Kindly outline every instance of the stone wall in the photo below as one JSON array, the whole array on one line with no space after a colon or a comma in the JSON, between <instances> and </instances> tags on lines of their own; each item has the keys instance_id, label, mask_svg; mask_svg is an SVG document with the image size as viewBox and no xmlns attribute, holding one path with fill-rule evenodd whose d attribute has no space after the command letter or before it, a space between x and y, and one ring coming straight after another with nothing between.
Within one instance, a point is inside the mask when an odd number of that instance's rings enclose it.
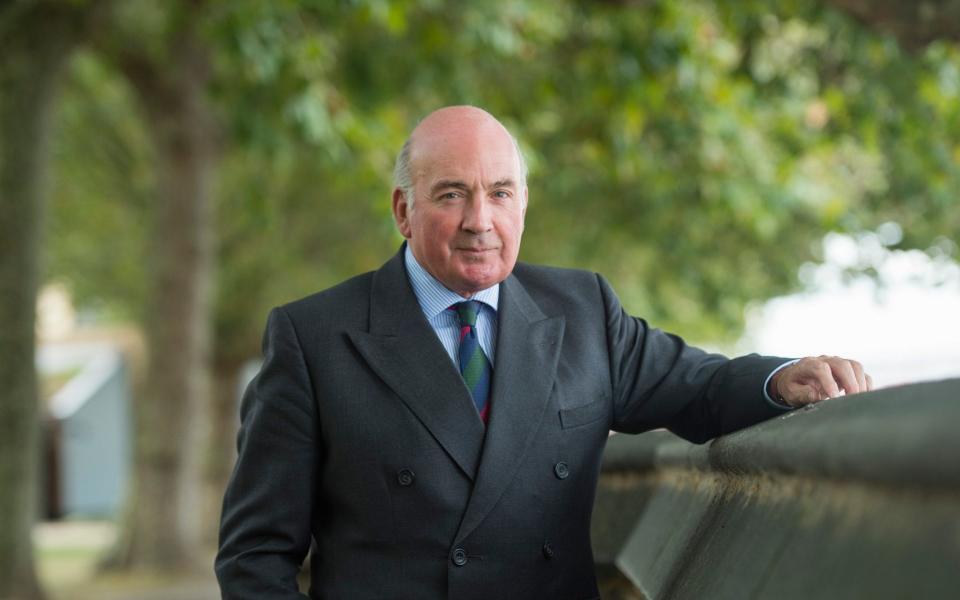
<instances>
[{"instance_id":1,"label":"stone wall","mask_svg":"<svg viewBox=\"0 0 960 600\"><path fill-rule=\"evenodd\" d=\"M605 599L886 598L960 598L960 379L885 389L852 397L829 400L697 447L661 430L638 436L617 435L609 440L594 516L594 547Z\"/></svg>"}]
</instances>

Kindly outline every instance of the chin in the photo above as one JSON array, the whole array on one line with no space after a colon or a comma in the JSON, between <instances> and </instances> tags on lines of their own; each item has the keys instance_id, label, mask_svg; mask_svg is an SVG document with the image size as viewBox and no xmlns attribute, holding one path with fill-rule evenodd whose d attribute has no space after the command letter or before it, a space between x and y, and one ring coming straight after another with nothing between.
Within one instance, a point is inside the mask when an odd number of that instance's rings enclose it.
<instances>
[{"instance_id":1,"label":"chin","mask_svg":"<svg viewBox=\"0 0 960 600\"><path fill-rule=\"evenodd\" d=\"M473 291L477 291L489 288L501 282L509 273L503 274L502 278L500 270L492 271L480 274L475 273L465 274L462 278L465 287Z\"/></svg>"},{"instance_id":2,"label":"chin","mask_svg":"<svg viewBox=\"0 0 960 600\"><path fill-rule=\"evenodd\" d=\"M460 281L464 287L474 290L481 290L494 286L508 277L512 270L513 264L509 264L499 256L487 256L483 261L461 261L450 266L455 266L454 272L455 278Z\"/></svg>"}]
</instances>

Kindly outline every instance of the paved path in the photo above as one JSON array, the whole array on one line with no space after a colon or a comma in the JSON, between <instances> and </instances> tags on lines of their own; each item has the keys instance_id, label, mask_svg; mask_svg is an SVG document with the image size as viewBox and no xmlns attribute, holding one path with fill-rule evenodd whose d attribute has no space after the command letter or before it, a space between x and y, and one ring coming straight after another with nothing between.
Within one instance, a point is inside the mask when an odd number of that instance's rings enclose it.
<instances>
[{"instance_id":1,"label":"paved path","mask_svg":"<svg viewBox=\"0 0 960 600\"><path fill-rule=\"evenodd\" d=\"M219 600L220 596L217 587L213 582L203 581L192 581L175 584L152 587L138 587L134 589L112 589L98 586L85 590L76 590L68 596L61 596L58 600L81 600Z\"/></svg>"}]
</instances>

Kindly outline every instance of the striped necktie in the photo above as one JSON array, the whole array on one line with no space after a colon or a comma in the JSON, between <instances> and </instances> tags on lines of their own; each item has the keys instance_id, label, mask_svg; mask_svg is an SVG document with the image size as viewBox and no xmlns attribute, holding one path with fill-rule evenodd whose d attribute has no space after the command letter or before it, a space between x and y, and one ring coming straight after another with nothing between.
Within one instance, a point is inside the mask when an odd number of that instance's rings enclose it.
<instances>
[{"instance_id":1,"label":"striped necktie","mask_svg":"<svg viewBox=\"0 0 960 600\"><path fill-rule=\"evenodd\" d=\"M465 301L454 305L450 308L456 311L460 322L459 368L479 414L484 423L487 422L489 411L488 397L492 372L492 368L480 345L476 330L476 322L481 306L479 301Z\"/></svg>"}]
</instances>

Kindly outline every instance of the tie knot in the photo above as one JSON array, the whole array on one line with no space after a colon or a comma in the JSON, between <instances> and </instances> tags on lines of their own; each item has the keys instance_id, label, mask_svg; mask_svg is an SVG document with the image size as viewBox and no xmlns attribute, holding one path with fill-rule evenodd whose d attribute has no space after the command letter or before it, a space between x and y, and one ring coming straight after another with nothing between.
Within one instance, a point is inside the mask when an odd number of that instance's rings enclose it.
<instances>
[{"instance_id":1,"label":"tie knot","mask_svg":"<svg viewBox=\"0 0 960 600\"><path fill-rule=\"evenodd\" d=\"M464 301L456 304L452 307L457 313L461 326L467 326L474 328L476 325L477 318L480 310L480 301Z\"/></svg>"}]
</instances>

